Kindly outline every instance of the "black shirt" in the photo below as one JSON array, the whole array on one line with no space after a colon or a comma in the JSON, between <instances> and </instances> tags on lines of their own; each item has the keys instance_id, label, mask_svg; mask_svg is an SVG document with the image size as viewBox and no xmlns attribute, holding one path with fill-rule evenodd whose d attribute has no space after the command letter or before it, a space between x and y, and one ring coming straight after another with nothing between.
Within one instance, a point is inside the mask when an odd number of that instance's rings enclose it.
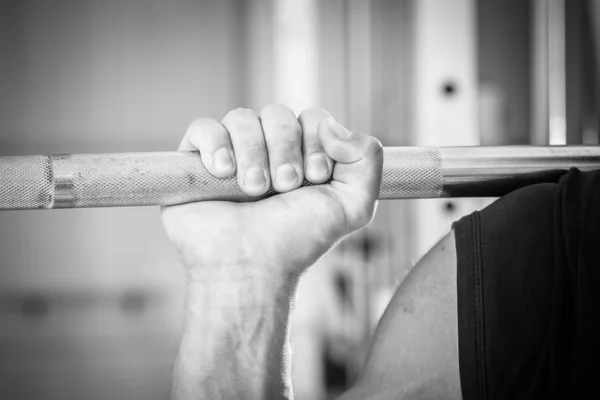
<instances>
[{"instance_id":1,"label":"black shirt","mask_svg":"<svg viewBox=\"0 0 600 400\"><path fill-rule=\"evenodd\" d=\"M457 277L458 293L459 362L463 399L559 399L596 397L600 380L600 244L600 172L581 172L573 168L555 184L541 184L520 189L505 196L483 210L465 217L454 224L458 265Z\"/></svg>"}]
</instances>

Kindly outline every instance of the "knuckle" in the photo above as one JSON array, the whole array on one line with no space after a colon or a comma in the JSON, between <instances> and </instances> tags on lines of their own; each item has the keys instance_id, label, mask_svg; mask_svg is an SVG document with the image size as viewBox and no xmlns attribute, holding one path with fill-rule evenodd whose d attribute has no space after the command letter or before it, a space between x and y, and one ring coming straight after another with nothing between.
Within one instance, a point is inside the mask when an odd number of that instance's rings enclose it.
<instances>
[{"instance_id":1,"label":"knuckle","mask_svg":"<svg viewBox=\"0 0 600 400\"><path fill-rule=\"evenodd\" d=\"M294 115L292 110L288 107L284 105L278 103L275 103L264 106L260 113L262 118L271 118L283 115L287 116Z\"/></svg>"},{"instance_id":2,"label":"knuckle","mask_svg":"<svg viewBox=\"0 0 600 400\"><path fill-rule=\"evenodd\" d=\"M369 136L365 148L365 152L364 154L367 158L375 160L378 162L383 160L383 154L384 148L381 142L377 138Z\"/></svg>"},{"instance_id":3,"label":"knuckle","mask_svg":"<svg viewBox=\"0 0 600 400\"><path fill-rule=\"evenodd\" d=\"M192 133L201 133L205 132L210 129L220 126L218 122L210 118L201 118L194 120L190 125L188 130Z\"/></svg>"},{"instance_id":4,"label":"knuckle","mask_svg":"<svg viewBox=\"0 0 600 400\"><path fill-rule=\"evenodd\" d=\"M210 148L217 145L225 145L230 144L230 140L224 127L218 121L208 118L202 118L196 120L191 123L187 133L189 140L200 149L204 147Z\"/></svg>"},{"instance_id":5,"label":"knuckle","mask_svg":"<svg viewBox=\"0 0 600 400\"><path fill-rule=\"evenodd\" d=\"M242 147L250 156L254 158L261 159L261 160L266 157L266 148L265 144L261 142L259 143L251 142L253 143L248 143L244 145Z\"/></svg>"},{"instance_id":6,"label":"knuckle","mask_svg":"<svg viewBox=\"0 0 600 400\"><path fill-rule=\"evenodd\" d=\"M378 155L383 155L383 146L381 142L381 141L374 137L373 136L370 145L371 150L375 155L380 156Z\"/></svg>"},{"instance_id":7,"label":"knuckle","mask_svg":"<svg viewBox=\"0 0 600 400\"><path fill-rule=\"evenodd\" d=\"M372 139L372 144L373 148L377 151L381 151L383 150L383 146L380 140L375 137L371 137Z\"/></svg>"},{"instance_id":8,"label":"knuckle","mask_svg":"<svg viewBox=\"0 0 600 400\"><path fill-rule=\"evenodd\" d=\"M302 111L299 116L299 119L314 118L324 118L330 115L330 113L325 110L325 109L317 107L311 107Z\"/></svg>"},{"instance_id":9,"label":"knuckle","mask_svg":"<svg viewBox=\"0 0 600 400\"><path fill-rule=\"evenodd\" d=\"M301 125L303 133L303 137L311 141L317 141L317 128L320 123L326 118L330 117L330 113L323 109L318 107L312 107L306 109L299 114L298 121Z\"/></svg>"},{"instance_id":10,"label":"knuckle","mask_svg":"<svg viewBox=\"0 0 600 400\"><path fill-rule=\"evenodd\" d=\"M222 122L223 125L229 133L229 134L235 146L236 141L244 146L249 145L259 145L264 141L261 126L257 116L253 110L244 108L239 108L231 111L226 115Z\"/></svg>"},{"instance_id":11,"label":"knuckle","mask_svg":"<svg viewBox=\"0 0 600 400\"><path fill-rule=\"evenodd\" d=\"M270 149L277 149L277 150L281 149L290 151L299 150L300 150L300 145L299 141L293 140L277 140L279 141L274 141L269 143L268 146Z\"/></svg>"},{"instance_id":12,"label":"knuckle","mask_svg":"<svg viewBox=\"0 0 600 400\"><path fill-rule=\"evenodd\" d=\"M301 135L301 130L299 124L294 120L279 120L274 122L269 131L273 137L272 140L275 143L299 143Z\"/></svg>"},{"instance_id":13,"label":"knuckle","mask_svg":"<svg viewBox=\"0 0 600 400\"><path fill-rule=\"evenodd\" d=\"M218 136L219 132L225 129L216 121L209 118L202 118L195 120L190 124L186 133L187 140L195 147L200 150L211 142L211 138Z\"/></svg>"},{"instance_id":14,"label":"knuckle","mask_svg":"<svg viewBox=\"0 0 600 400\"><path fill-rule=\"evenodd\" d=\"M232 123L239 124L249 124L253 120L257 118L256 113L252 109L244 108L240 107L232 110L227 113L223 119L223 122L228 124Z\"/></svg>"},{"instance_id":15,"label":"knuckle","mask_svg":"<svg viewBox=\"0 0 600 400\"><path fill-rule=\"evenodd\" d=\"M261 118L264 129L265 136L271 136L271 139L278 142L299 140L301 136L301 128L299 123L292 112L287 107L278 105L270 105L265 107L261 113Z\"/></svg>"}]
</instances>

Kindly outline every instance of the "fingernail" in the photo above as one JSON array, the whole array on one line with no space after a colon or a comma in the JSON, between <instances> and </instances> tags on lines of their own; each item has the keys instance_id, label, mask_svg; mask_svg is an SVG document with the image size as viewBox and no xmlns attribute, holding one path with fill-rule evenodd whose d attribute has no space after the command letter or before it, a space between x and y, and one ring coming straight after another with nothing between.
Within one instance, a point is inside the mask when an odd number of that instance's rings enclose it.
<instances>
[{"instance_id":1,"label":"fingernail","mask_svg":"<svg viewBox=\"0 0 600 400\"><path fill-rule=\"evenodd\" d=\"M329 125L331 130L338 138L343 139L347 139L351 137L352 132L351 132L345 128L331 117L332 116L328 116L327 121Z\"/></svg>"},{"instance_id":2,"label":"fingernail","mask_svg":"<svg viewBox=\"0 0 600 400\"><path fill-rule=\"evenodd\" d=\"M258 167L253 167L246 171L245 179L244 183L247 189L253 192L260 192L265 189L266 181L264 173L262 169Z\"/></svg>"},{"instance_id":3,"label":"fingernail","mask_svg":"<svg viewBox=\"0 0 600 400\"><path fill-rule=\"evenodd\" d=\"M298 175L295 168L290 164L285 164L278 167L276 174L276 179L280 189L286 190L292 187L296 184L298 179Z\"/></svg>"},{"instance_id":4,"label":"fingernail","mask_svg":"<svg viewBox=\"0 0 600 400\"><path fill-rule=\"evenodd\" d=\"M217 169L221 171L227 171L233 168L233 162L230 155L228 148L221 148L213 154L213 166Z\"/></svg>"},{"instance_id":5,"label":"fingernail","mask_svg":"<svg viewBox=\"0 0 600 400\"><path fill-rule=\"evenodd\" d=\"M319 180L324 178L329 175L329 167L326 159L324 155L320 154L314 154L309 157L307 169L307 174L311 179L315 180Z\"/></svg>"}]
</instances>

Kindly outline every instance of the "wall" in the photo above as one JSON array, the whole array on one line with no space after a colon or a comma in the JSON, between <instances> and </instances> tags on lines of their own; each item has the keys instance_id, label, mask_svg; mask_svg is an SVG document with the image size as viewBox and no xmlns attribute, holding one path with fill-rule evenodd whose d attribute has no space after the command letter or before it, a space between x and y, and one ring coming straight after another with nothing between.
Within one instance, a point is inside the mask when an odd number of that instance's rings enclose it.
<instances>
[{"instance_id":1,"label":"wall","mask_svg":"<svg viewBox=\"0 0 600 400\"><path fill-rule=\"evenodd\" d=\"M111 0L0 1L0 155L175 150L189 123L200 116L220 118L230 109L243 104L243 90L240 75L243 53L239 51L239 5L237 1L201 1ZM165 399L168 392L171 366L178 341L182 291L181 268L160 224L158 208L0 212L0 398Z\"/></svg>"}]
</instances>

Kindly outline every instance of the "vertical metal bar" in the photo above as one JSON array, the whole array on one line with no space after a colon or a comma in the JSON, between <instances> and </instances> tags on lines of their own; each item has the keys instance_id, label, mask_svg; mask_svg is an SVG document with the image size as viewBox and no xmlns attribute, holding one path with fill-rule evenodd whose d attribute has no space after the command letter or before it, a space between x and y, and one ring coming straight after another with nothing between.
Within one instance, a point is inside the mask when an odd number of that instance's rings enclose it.
<instances>
[{"instance_id":1,"label":"vertical metal bar","mask_svg":"<svg viewBox=\"0 0 600 400\"><path fill-rule=\"evenodd\" d=\"M585 4L589 13L589 18L591 41L592 54L588 58L594 61L590 67L590 75L594 76L594 85L591 91L595 105L600 101L600 95L598 94L600 85L600 2L595 0L587 0ZM589 116L590 120L588 121L589 125L584 132L583 144L600 144L600 111L598 107L594 107Z\"/></svg>"},{"instance_id":2,"label":"vertical metal bar","mask_svg":"<svg viewBox=\"0 0 600 400\"><path fill-rule=\"evenodd\" d=\"M241 20L244 20L243 41L239 47L243 51L245 64L243 68L244 84L240 101L237 105L259 110L265 105L273 101L275 83L273 79L275 59L273 40L274 29L273 0L253 1L240 0L243 4Z\"/></svg>"},{"instance_id":3,"label":"vertical metal bar","mask_svg":"<svg viewBox=\"0 0 600 400\"><path fill-rule=\"evenodd\" d=\"M477 110L476 13L474 0L456 0L451 2L444 0L417 0L415 4L415 10L414 79L414 96L413 145L432 146L479 145ZM411 228L415 240L412 258L416 261L449 230L451 223L459 217L481 207L481 201L474 199L449 201L437 200L418 201L414 203L415 210Z\"/></svg>"},{"instance_id":4,"label":"vertical metal bar","mask_svg":"<svg viewBox=\"0 0 600 400\"><path fill-rule=\"evenodd\" d=\"M274 27L273 36L274 40L275 66L274 72L275 86L275 102L287 105L297 114L306 108L317 104L318 61L317 14L317 0L276 0L274 4Z\"/></svg>"},{"instance_id":5,"label":"vertical metal bar","mask_svg":"<svg viewBox=\"0 0 600 400\"><path fill-rule=\"evenodd\" d=\"M565 0L548 0L548 19L549 23L548 35L549 51L548 55L549 75L549 145L565 145L567 141L566 126L567 128L566 115L566 67L565 44Z\"/></svg>"},{"instance_id":6,"label":"vertical metal bar","mask_svg":"<svg viewBox=\"0 0 600 400\"><path fill-rule=\"evenodd\" d=\"M532 109L530 143L536 145L549 145L549 103L548 84L549 80L548 71L548 0L533 0L532 5L532 24L531 34L532 38L531 55L532 59L531 66L531 111Z\"/></svg>"}]
</instances>

